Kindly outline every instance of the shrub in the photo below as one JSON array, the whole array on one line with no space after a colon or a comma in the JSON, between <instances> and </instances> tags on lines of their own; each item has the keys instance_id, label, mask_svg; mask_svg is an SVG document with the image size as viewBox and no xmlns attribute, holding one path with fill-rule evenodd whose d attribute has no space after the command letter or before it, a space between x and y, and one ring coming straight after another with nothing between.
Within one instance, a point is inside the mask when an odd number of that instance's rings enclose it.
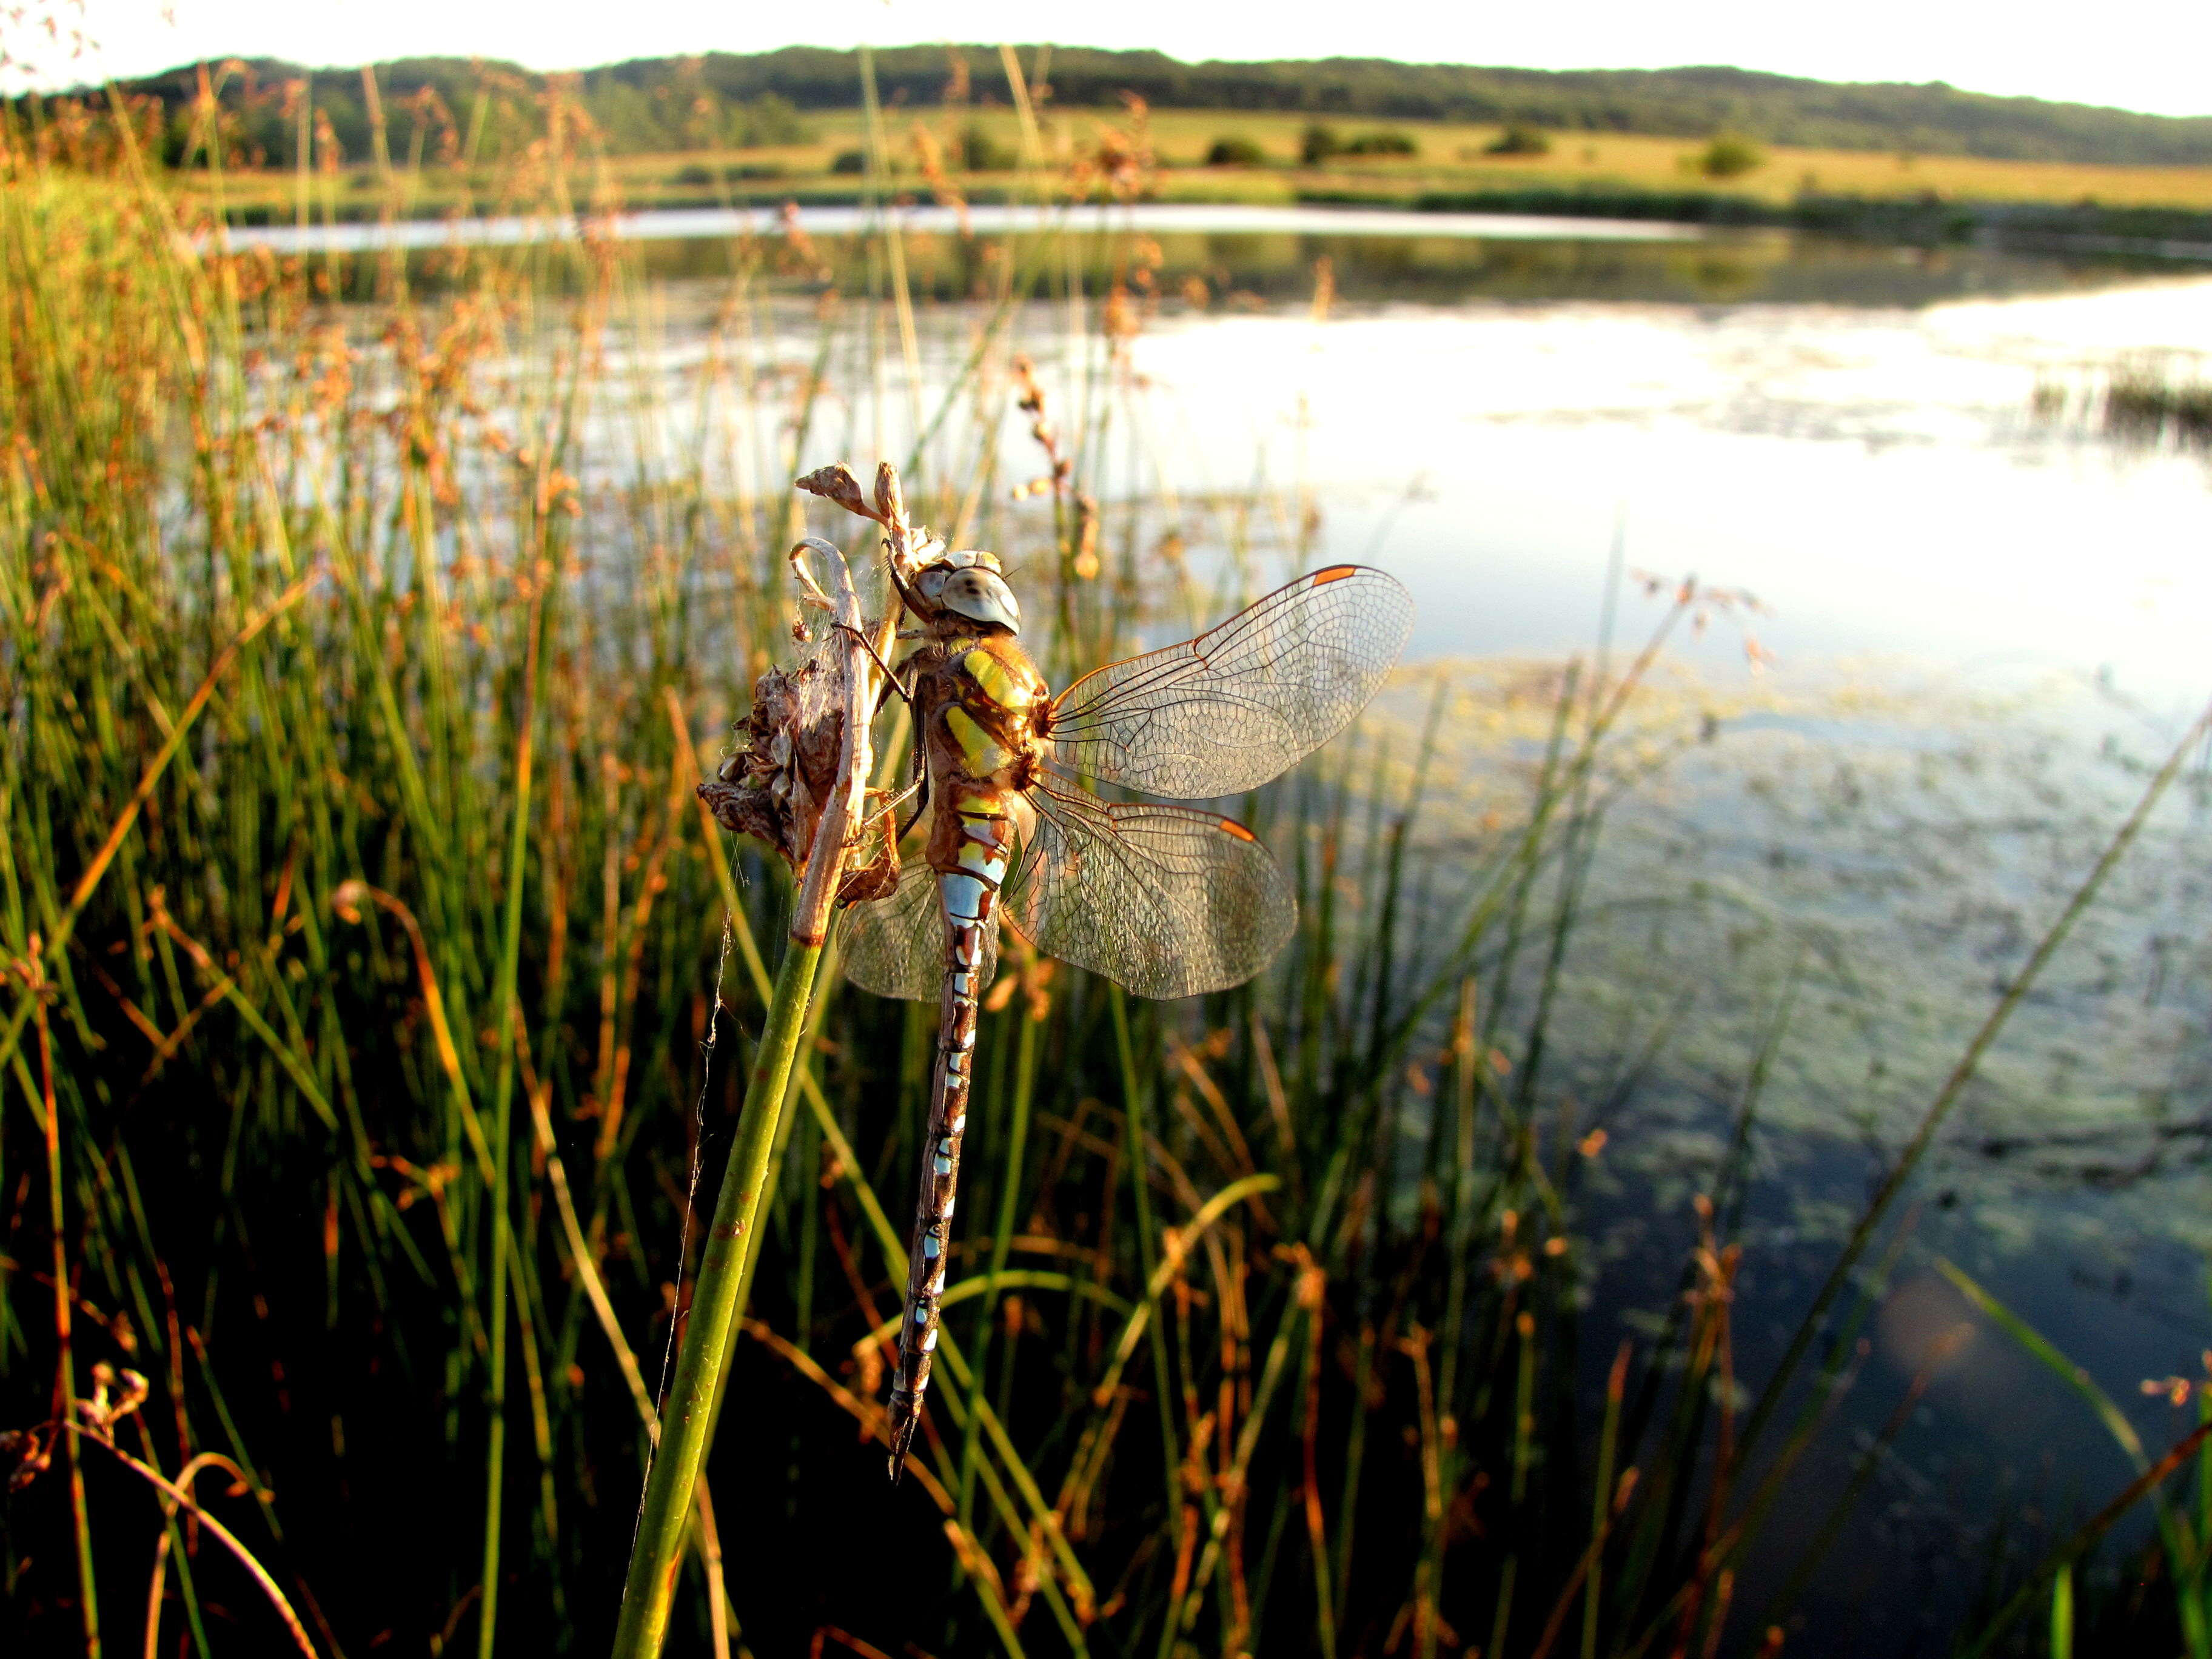
<instances>
[{"instance_id":1,"label":"shrub","mask_svg":"<svg viewBox=\"0 0 2212 1659\"><path fill-rule=\"evenodd\" d=\"M1727 179L1740 176L1763 166L1766 159L1764 151L1750 139L1735 133L1724 131L1715 136L1697 160L1697 169L1711 179Z\"/></svg>"},{"instance_id":2,"label":"shrub","mask_svg":"<svg viewBox=\"0 0 2212 1659\"><path fill-rule=\"evenodd\" d=\"M1419 155L1419 145L1411 136L1395 130L1378 130L1357 136L1345 148L1345 153L1356 155L1413 156Z\"/></svg>"},{"instance_id":3,"label":"shrub","mask_svg":"<svg viewBox=\"0 0 2212 1659\"><path fill-rule=\"evenodd\" d=\"M1320 124L1308 125L1301 137L1300 157L1302 163L1310 167L1316 165L1342 152L1344 148L1341 138L1333 128Z\"/></svg>"},{"instance_id":4,"label":"shrub","mask_svg":"<svg viewBox=\"0 0 2212 1659\"><path fill-rule=\"evenodd\" d=\"M866 158L862 150L854 149L839 153L833 161L830 170L833 173L849 174L863 173L866 169Z\"/></svg>"},{"instance_id":5,"label":"shrub","mask_svg":"<svg viewBox=\"0 0 2212 1659\"><path fill-rule=\"evenodd\" d=\"M962 131L957 143L957 152L960 166L969 172L1011 171L1018 165L1018 156L1015 150L994 137L989 131L979 125L971 124Z\"/></svg>"},{"instance_id":6,"label":"shrub","mask_svg":"<svg viewBox=\"0 0 2212 1659\"><path fill-rule=\"evenodd\" d=\"M1520 123L1513 123L1507 125L1498 137L1485 147L1485 154L1497 155L1542 155L1549 153L1552 147L1548 136L1539 128Z\"/></svg>"},{"instance_id":7,"label":"shrub","mask_svg":"<svg viewBox=\"0 0 2212 1659\"><path fill-rule=\"evenodd\" d=\"M740 104L732 112L730 136L737 148L746 148L799 144L812 141L812 133L796 109L787 99L770 92L747 104Z\"/></svg>"},{"instance_id":8,"label":"shrub","mask_svg":"<svg viewBox=\"0 0 2212 1659\"><path fill-rule=\"evenodd\" d=\"M1257 167L1265 165L1267 158L1261 148L1251 139L1240 137L1224 137L1215 140L1207 153L1204 164L1209 167Z\"/></svg>"},{"instance_id":9,"label":"shrub","mask_svg":"<svg viewBox=\"0 0 2212 1659\"><path fill-rule=\"evenodd\" d=\"M678 186L702 187L716 184L775 179L785 176L787 169L780 164L770 162L755 162L717 169L701 164L688 165L672 175L669 182Z\"/></svg>"}]
</instances>

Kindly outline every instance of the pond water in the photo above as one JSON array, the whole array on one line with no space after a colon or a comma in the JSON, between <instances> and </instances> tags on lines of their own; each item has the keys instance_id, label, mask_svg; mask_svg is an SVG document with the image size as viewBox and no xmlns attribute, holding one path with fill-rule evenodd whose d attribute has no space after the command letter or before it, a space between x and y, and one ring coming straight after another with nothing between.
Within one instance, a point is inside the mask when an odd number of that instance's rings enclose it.
<instances>
[{"instance_id":1,"label":"pond water","mask_svg":"<svg viewBox=\"0 0 2212 1659\"><path fill-rule=\"evenodd\" d=\"M1753 591L1771 610L1759 635L1785 662L1870 652L1904 653L1981 678L2060 670L2109 674L2130 690L2187 699L2212 690L2212 477L2203 453L2118 446L2033 416L2036 389L2126 351L2212 349L2212 277L2087 294L1950 302L1919 308L1518 302L1381 307L1316 325L1280 313L1172 322L1136 342L1164 479L1189 492L1233 488L1261 469L1299 477L1325 503L1331 555L1373 550L1412 582L1423 600L1416 649L1433 654L1562 650L1585 643L1593 632L1616 533L1632 565Z\"/></svg>"},{"instance_id":2,"label":"pond water","mask_svg":"<svg viewBox=\"0 0 2212 1659\"><path fill-rule=\"evenodd\" d=\"M1070 228L1080 233L1412 238L1489 240L1698 241L1706 234L1697 227L1658 222L1528 215L1431 213L1387 209L1295 205L1139 204L1123 207L1044 210L1032 206L979 204L965 207L903 204L892 216L906 234L925 236L971 232L989 237ZM239 228L228 233L234 245L288 252L497 246L575 239L583 228L574 216L535 216ZM656 210L607 216L589 221L592 234L625 241L665 241L783 235L787 226L784 210L776 205L736 205ZM836 204L795 208L789 220L811 236L847 236L866 231L884 216L873 207Z\"/></svg>"},{"instance_id":3,"label":"pond water","mask_svg":"<svg viewBox=\"0 0 2212 1659\"><path fill-rule=\"evenodd\" d=\"M1386 562L1422 600L1416 655L1555 654L1592 640L1616 551L1628 567L1747 591L1761 603L1756 637L1785 666L1887 653L2008 690L2050 672L2102 678L2121 691L2176 708L2212 690L2202 637L2212 607L2212 450L2112 441L2088 416L2113 366L2152 362L2187 380L2212 361L2212 276L1962 247L1929 251L1670 225L1334 209L1152 206L1098 217L1097 242L1050 276L1106 285L1109 225L1151 235L1157 273L1121 362L1103 362L1096 331L1051 303L1018 304L1008 335L1031 358L1071 445L1096 445L1115 496L1180 503L1269 493L1319 514L1309 552ZM815 420L805 464L866 450L901 453L969 357L989 307L966 296L985 261L943 208L902 213L921 309L914 387L888 326L869 360L827 358L832 387L872 387ZM769 209L633 216L670 308L660 365L678 374L703 356L736 243L777 227ZM313 238L506 236L523 221L311 229ZM795 375L816 357L817 319L796 307L770 319L769 348ZM837 264L866 210L816 207L799 214ZM1000 465L1018 472L1030 455L1025 421L1004 398ZM1033 217L1034 210L974 208L978 231ZM1724 629L1692 654L1717 665L1741 640ZM1317 319L1310 301L1322 268L1335 301ZM235 234L288 247L300 233L264 229ZM671 443L705 438L671 410ZM974 453L965 434L942 448L948 466Z\"/></svg>"},{"instance_id":4,"label":"pond water","mask_svg":"<svg viewBox=\"0 0 2212 1659\"><path fill-rule=\"evenodd\" d=\"M1476 816L1527 747L1513 688L1611 629L1616 659L1659 616L1637 571L1756 596L1671 641L1654 718L1706 736L1609 822L1563 987L1574 1034L1555 1057L1559 1085L1618 1111L1597 1195L1591 1365L1674 1290L1673 1274L1779 985L1802 984L1761 1110L1737 1337L1743 1375L1771 1364L1867 1190L2162 754L2212 692L2212 465L2203 447L2116 440L2094 416L2104 380L2130 362L2197 376L2212 348L2212 276L1961 249L1932 252L1658 227L1206 210L1138 221L1159 243L1154 292L1118 362L1067 307L1018 305L1012 325L1072 447L1113 459L1108 529L1155 550L1176 524L1209 520L1212 540L1307 564L1357 558L1393 569L1419 601L1413 657L1455 681L1448 806ZM1932 1269L1937 1253L1957 1258L2090 1371L2158 1447L2185 1426L2141 1382L2202 1370L2212 1121L2212 799L2203 755L1985 1065L1917 1184L1921 1204L1857 1388L1814 1452L1802 1507L1745 1577L1742 1606L1756 1612L1961 1303ZM2029 1549L2125 1484L2128 1464L2067 1388L1985 1326L1933 1376L1806 1602L1791 1653L1909 1652L1952 1626L2001 1549ZM800 465L907 451L979 337L974 261L949 222L915 216L910 255L925 301L910 385L889 322L831 378L853 392L812 422ZM709 216L659 228L667 330L637 349L672 377L712 357L733 220ZM809 309L793 303L756 335L792 386L824 361ZM1683 1011L1664 1059L1624 1091L1621 1060L1644 1007ZM1002 378L990 410L1005 484L1042 469ZM671 452L724 441L707 399L666 399ZM1423 849L1446 876L1467 855L1447 810ZM823 237L859 228L851 210L811 210ZM1410 686L1384 715L1414 721L1428 692ZM984 519L1018 564L1020 520Z\"/></svg>"},{"instance_id":5,"label":"pond water","mask_svg":"<svg viewBox=\"0 0 2212 1659\"><path fill-rule=\"evenodd\" d=\"M1608 1264L1593 1310L1593 1373L1615 1339L1598 1332L1662 1301L1778 984L1802 962L1808 980L1767 1091L1737 1335L1747 1377L1777 1358L1850 1214L2142 783L2142 772L2212 693L2212 468L2203 450L2117 442L2067 410L2112 363L2153 355L2191 374L2212 343L2212 278L2192 276L1901 305L1522 299L1369 307L1320 324L1281 313L1169 324L1139 338L1165 473L1190 491L1229 488L1261 472L1298 478L1322 507L1325 555L1374 559L1402 574L1421 601L1414 650L1437 659L1587 653L1601 624L1612 562L1754 592L1765 609L1746 623L1775 662L1754 682L1734 621L1679 644L1676 694L1719 715L1719 738L1613 823L1568 976L1586 1014L1569 1073L1579 1099L1603 1100L1629 1029L1595 1015L1693 987L1671 1052L1628 1105L1601 1231ZM1901 1397L1933 1336L1971 1316L1932 1261L1955 1258L2092 1373L2154 1447L2179 1437L2189 1416L2141 1393L2145 1378L2198 1374L2209 1336L2205 1158L2212 1116L2212 849L2199 754L2197 792L2165 814L1997 1048L1919 1181L1920 1219L1873 1335L1875 1356L1791 1498L1804 1507L1746 1575L1746 1609L1764 1600ZM1936 1374L1804 1600L1792 1652L1907 1651L1954 1627L1998 1553L2084 1516L2133 1473L2082 1401L1987 1324ZM1639 637L1661 610L1632 588L1617 627ZM1462 768L1482 776L1488 750L1470 740Z\"/></svg>"},{"instance_id":6,"label":"pond water","mask_svg":"<svg viewBox=\"0 0 2212 1659\"><path fill-rule=\"evenodd\" d=\"M1689 1197L1707 1178L1773 988L1797 962L1815 962L1768 1092L1737 1338L1747 1376L1777 1357L1841 1229L2142 781L2142 770L2212 693L2212 471L2203 451L2113 442L2085 423L2034 413L2132 354L2192 364L2212 342L2212 280L2191 279L1906 307L1564 301L1378 307L1318 326L1278 314L1169 327L1139 342L1136 358L1180 422L1163 448L1194 489L1295 464L1325 507L1328 554L1372 557L1404 574L1422 602L1415 648L1439 658L1588 651L1613 562L1754 592L1765 609L1748 624L1777 662L1753 684L1730 622L1681 647L1686 696L1722 714L1719 739L1613 827L1573 970L1589 1011L1695 986L1677 1045L1630 1108L1603 1234L1609 1264L1594 1325L1664 1298ZM1956 1258L2092 1373L2154 1447L2179 1437L2189 1416L2141 1394L2145 1378L2200 1373L2207 1336L2205 1137L2212 1115L2212 868L2200 753L2197 791L2163 817L1999 1047L1922 1176L1919 1226L1873 1332L1875 1357L1791 1498L1805 1504L1746 1576L1747 1607L1763 1599L1901 1397L1931 1339L1972 1313L1931 1267L1938 1253ZM2081 1401L1986 1323L1937 1370L1802 1605L1793 1652L1906 1651L1953 1627L1998 1554L2079 1520L2133 1473ZM1599 1100L1623 1027L1590 1023L1580 1084ZM1691 892L1656 944L1654 896ZM1639 635L1659 609L1631 595L1620 626Z\"/></svg>"},{"instance_id":7,"label":"pond water","mask_svg":"<svg viewBox=\"0 0 2212 1659\"><path fill-rule=\"evenodd\" d=\"M1606 1266L1593 1308L1591 1379L1639 1310L1662 1304L1777 986L1801 964L1808 980L1764 1103L1737 1340L1746 1376L1772 1363L1866 1192L2162 753L2212 691L2212 465L2201 448L2115 441L2081 412L2113 364L2154 358L2187 376L2212 346L2212 278L1979 268L1997 294L1868 304L1863 249L1826 265L1841 291L1791 302L1653 298L1663 250L1623 298L1471 293L1437 301L1158 317L1130 344L1148 488L1196 501L1267 485L1316 509L1310 557L1368 559L1399 573L1419 601L1413 655L1465 668L1476 714L1501 665L1592 648L1616 564L1754 593L1761 609L1676 642L1665 696L1715 715L1717 737L1612 823L1566 981L1580 1026L1560 1078L1593 1102L1620 1075L1626 1005L1686 999L1675 1041L1614 1123L1620 1153L1596 1217ZM2205 1157L2212 1144L2212 843L2203 757L1989 1060L1917 1183L1922 1206L1857 1390L1820 1443L1784 1524L1744 1580L1745 1608L1762 1603L1908 1385L1932 1338L1969 1316L1932 1262L1954 1257L2094 1375L2156 1447L2190 1426L2142 1382L2200 1372L2207 1339ZM1994 1559L2086 1516L2133 1472L2078 1397L1986 1324L1937 1370L1803 1602L1792 1652L1906 1651L1954 1626ZM1446 742L1462 778L1497 777L1504 754L1471 723ZM1639 638L1662 610L1632 583L1615 610L1617 638ZM1893 269L1911 283L1960 278L1892 249ZM1769 264L1810 287L1817 249ZM1746 667L1747 631L1772 659L1756 679ZM1449 867L1456 844L1439 832L1430 855Z\"/></svg>"}]
</instances>

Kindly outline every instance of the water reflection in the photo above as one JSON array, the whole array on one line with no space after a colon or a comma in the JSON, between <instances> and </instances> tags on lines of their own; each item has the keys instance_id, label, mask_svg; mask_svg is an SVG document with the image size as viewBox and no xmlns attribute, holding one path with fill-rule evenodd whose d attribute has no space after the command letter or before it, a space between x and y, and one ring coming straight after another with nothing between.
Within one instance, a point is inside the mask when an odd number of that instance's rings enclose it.
<instances>
[{"instance_id":1,"label":"water reflection","mask_svg":"<svg viewBox=\"0 0 2212 1659\"><path fill-rule=\"evenodd\" d=\"M1981 246L1901 246L1794 232L1527 214L1423 212L1354 206L1145 204L1109 210L975 205L963 210L907 203L896 209L911 288L922 300L958 303L994 293L1002 258L1051 245L1053 276L1103 294L1123 264L1132 233L1150 240L1164 287L1179 293L1194 281L1216 301L1267 304L1302 301L1310 293L1316 261L1329 261L1340 294L1356 304L1406 301L1444 306L1474 299L1633 301L1707 305L1759 302L1869 307L1921 306L1957 297L2102 289L2173 270L2172 261L2032 252ZM866 206L763 204L641 212L581 221L550 216L234 226L224 233L232 246L280 254L394 252L408 259L415 280L434 286L452 251L477 246L574 247L580 233L637 245L644 273L662 283L711 279L746 264L795 225L825 258L829 275L851 292L867 289L868 229L883 217ZM557 261L543 273L557 288Z\"/></svg>"},{"instance_id":2,"label":"water reflection","mask_svg":"<svg viewBox=\"0 0 2212 1659\"><path fill-rule=\"evenodd\" d=\"M777 205L655 210L592 217L542 216L241 227L230 233L234 244L287 252L514 245L577 239L586 233L615 240L653 242L779 236L793 225L811 236L849 237L866 234L890 220L909 237L1019 235L1042 233L1326 236L1376 239L1599 240L1632 242L1693 242L1706 234L1702 228L1651 221L1511 214L1431 213L1377 207L1145 203L1115 207L1056 207L983 204L956 208L902 201L886 210L854 204L817 204L786 210Z\"/></svg>"},{"instance_id":3,"label":"water reflection","mask_svg":"<svg viewBox=\"0 0 2212 1659\"><path fill-rule=\"evenodd\" d=\"M2119 350L2212 342L2212 281L2197 279L2106 293L1876 310L1822 306L1493 305L1379 308L1317 326L1280 314L1170 322L1137 342L1134 359L1172 441L1158 446L1164 482L1186 491L1217 488L1265 470L1300 477L1323 501L1331 555L1383 554L1425 599L1417 649L1472 653L1571 647L1590 635L1615 526L1624 520L1631 563L1753 589L1775 610L1766 641L1789 659L1876 650L1912 653L1978 674L2100 670L2147 695L2191 696L2208 680L2203 637L2212 607L2212 495L2200 455L2110 444L2031 418L2039 375Z\"/></svg>"}]
</instances>

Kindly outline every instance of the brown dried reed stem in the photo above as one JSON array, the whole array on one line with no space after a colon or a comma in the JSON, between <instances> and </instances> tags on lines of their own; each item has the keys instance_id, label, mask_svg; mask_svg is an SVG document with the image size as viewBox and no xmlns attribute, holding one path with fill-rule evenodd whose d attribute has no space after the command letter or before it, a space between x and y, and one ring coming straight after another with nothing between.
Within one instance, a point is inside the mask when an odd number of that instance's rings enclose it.
<instances>
[{"instance_id":1,"label":"brown dried reed stem","mask_svg":"<svg viewBox=\"0 0 2212 1659\"><path fill-rule=\"evenodd\" d=\"M252 1553L219 1520L203 1508L181 1486L168 1480L153 1468L120 1449L106 1435L75 1423L64 1422L55 1425L68 1432L72 1445L85 1440L106 1450L117 1462L156 1488L165 1497L165 1516L181 1507L233 1554L262 1592L283 1622L295 1646L308 1659L320 1659L291 1604ZM203 1456L187 1466L187 1471L209 1460Z\"/></svg>"}]
</instances>

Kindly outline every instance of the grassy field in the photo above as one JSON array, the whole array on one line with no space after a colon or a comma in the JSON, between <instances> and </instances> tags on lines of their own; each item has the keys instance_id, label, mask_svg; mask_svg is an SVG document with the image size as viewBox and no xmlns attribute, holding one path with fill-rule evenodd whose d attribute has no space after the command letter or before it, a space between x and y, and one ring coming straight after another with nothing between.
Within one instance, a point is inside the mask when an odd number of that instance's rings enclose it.
<instances>
[{"instance_id":1,"label":"grassy field","mask_svg":"<svg viewBox=\"0 0 2212 1659\"><path fill-rule=\"evenodd\" d=\"M1425 192L1581 188L1660 191L1710 188L1778 204L1807 195L2053 204L2212 209L2212 167L2112 167L1771 147L1748 173L1709 180L1695 166L1701 145L1682 139L1621 134L1556 133L1547 155L1489 155L1497 126L1412 122L1335 124L1346 141L1371 131L1402 133L1418 147L1414 156L1341 157L1314 167L1299 164L1305 118L1246 112L1176 111L1151 112L1139 135L1158 169L1152 190L1162 200L1272 203L1339 192L1410 202ZM762 149L610 157L578 172L575 190L610 189L631 207L717 199L726 191L754 200L854 191L860 180L835 164L863 150L862 118L830 113L809 118L814 142ZM965 193L999 197L1021 191L1022 125L1012 109L889 111L884 135L894 186L925 196L933 189L923 157L933 149L941 178ZM1055 166L1097 151L1102 134L1128 131L1127 111L1053 111L1039 121L1039 143ZM229 203L283 216L293 210L296 191L290 175L232 172L223 185ZM472 182L434 165L411 175L410 212L443 211L470 191ZM368 159L356 156L328 185L353 208L378 196L384 175ZM1255 144L1267 159L1262 167L1212 167L1201 164L1215 143L1226 138ZM972 127L1006 158L1006 165L969 173L953 162Z\"/></svg>"},{"instance_id":2,"label":"grassy field","mask_svg":"<svg viewBox=\"0 0 2212 1659\"><path fill-rule=\"evenodd\" d=\"M1418 157L1348 160L1325 169L1297 169L1303 120L1231 112L1173 111L1151 118L1159 155L1170 167L1196 167L1218 137L1243 137L1261 146L1298 191L1380 187L1413 196L1422 191L1596 185L1668 191L1709 184L1692 165L1702 146L1682 139L1621 134L1555 133L1548 155L1486 155L1501 134L1499 127L1420 123L1333 123L1346 140L1371 131L1403 131L1420 147ZM2087 198L2106 204L2212 206L2212 168L2127 168L1985 161L1964 156L1917 156L1774 147L1760 167L1714 186L1779 203L1801 193L1914 197L1930 191L1952 198L2071 204Z\"/></svg>"},{"instance_id":3,"label":"grassy field","mask_svg":"<svg viewBox=\"0 0 2212 1659\"><path fill-rule=\"evenodd\" d=\"M712 285L678 297L643 280L635 250L599 240L443 254L434 286L398 259L196 252L207 206L288 181L149 174L136 136L89 113L0 137L0 1424L14 1471L0 1551L7 1651L482 1655L606 1650L666 1351L684 1311L792 903L787 872L708 822L695 798L764 667L794 653L786 548L809 526L865 551L848 520L807 511L789 481L826 459L898 459L916 516L1007 555L1055 684L1167 620L1209 620L1316 558L1316 505L1295 481L1206 500L1165 497L1133 459L1143 403L1119 348L1143 322L1144 246L1050 234L994 245L981 299L917 303L896 236L870 236L828 271L792 241L732 240ZM1561 1076L1562 975L1606 814L1699 737L1699 710L1643 696L1668 641L1723 599L1659 585L1651 637L1483 687L1415 672L1382 717L1248 807L1300 893L1300 933L1264 978L1200 1002L1150 1006L1014 949L987 1003L944 1347L913 1475L890 1492L878 1446L930 1039L929 1015L824 984L774 1147L745 1319L679 1583L678 1651L1220 1655L1774 1656L1802 1624L1795 1577L1741 1605L1743 1565L1856 1366L1912 1171L2072 915L2016 970L1832 1256L1768 1375L1738 1375L1732 1319L1742 1199L1785 983L1723 1083L1730 1131L1630 1341L1585 1322L1598 1261L1578 1226L1608 1134ZM2130 1577L2160 1597L2084 1596L2081 1623L2205 1653L2205 1524L2177 1504ZM460 207L562 211L595 175L586 136L558 121L512 135L513 166ZM2041 1534L1990 1569L2009 1628L2073 1558ZM1620 1008L1622 1088L1670 1030L1665 989ZM1497 770L1473 785L1434 774L1440 730L1500 733ZM378 167L368 189L395 208L453 188L451 178ZM1855 1484L1792 1560L1810 1564L1857 1512ZM1056 450L1025 434L1032 350ZM1064 195L1087 180L1039 162L1021 188ZM1438 823L1449 857L1407 856Z\"/></svg>"}]
</instances>

